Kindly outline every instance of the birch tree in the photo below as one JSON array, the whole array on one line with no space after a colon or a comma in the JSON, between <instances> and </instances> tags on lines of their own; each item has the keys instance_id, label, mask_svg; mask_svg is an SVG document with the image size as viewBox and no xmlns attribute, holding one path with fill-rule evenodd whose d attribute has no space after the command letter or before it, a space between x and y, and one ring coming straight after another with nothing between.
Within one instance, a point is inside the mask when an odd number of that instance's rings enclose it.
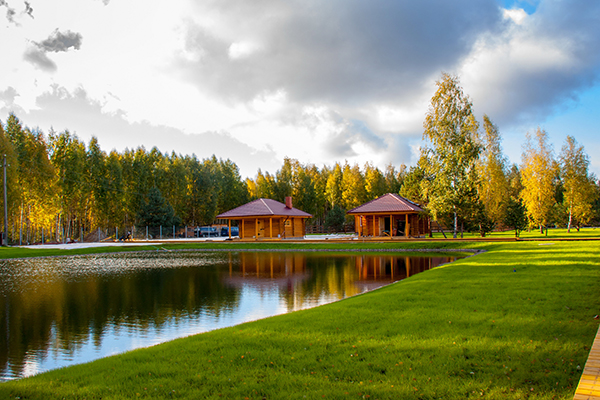
<instances>
[{"instance_id":1,"label":"birch tree","mask_svg":"<svg viewBox=\"0 0 600 400\"><path fill-rule=\"evenodd\" d=\"M482 149L477 138L479 125L474 116L471 102L460 86L458 78L444 73L441 80L436 82L437 90L433 97L425 119L423 138L428 142L422 149L422 154L427 160L425 174L434 178L424 182L429 200L428 207L436 220L441 214L452 213L454 222L454 237L457 237L458 218L468 217L469 210L476 200L476 187L477 179L476 162Z\"/></svg>"},{"instance_id":2,"label":"birch tree","mask_svg":"<svg viewBox=\"0 0 600 400\"><path fill-rule=\"evenodd\" d=\"M568 220L567 229L569 233L574 221L578 227L583 223L588 222L592 217L593 210L592 205L595 198L594 184L588 172L589 164L589 157L585 152L583 146L578 144L574 137L567 136L566 141L562 148L559 158L561 175L563 187L563 202L568 214Z\"/></svg>"},{"instance_id":3,"label":"birch tree","mask_svg":"<svg viewBox=\"0 0 600 400\"><path fill-rule=\"evenodd\" d=\"M524 146L524 151L522 155L521 180L523 187L521 195L530 223L539 226L541 234L549 221L550 213L555 202L553 179L555 175L553 152L551 146L548 142L548 135L545 131L538 128L534 137L528 132L526 136L526 142Z\"/></svg>"},{"instance_id":4,"label":"birch tree","mask_svg":"<svg viewBox=\"0 0 600 400\"><path fill-rule=\"evenodd\" d=\"M508 191L508 183L506 171L507 160L502 153L500 133L488 116L484 114L483 121L483 144L484 148L478 166L480 179L479 190L479 197L484 207L485 213L489 219L495 223L499 223L503 220L507 205L506 198L506 194Z\"/></svg>"}]
</instances>

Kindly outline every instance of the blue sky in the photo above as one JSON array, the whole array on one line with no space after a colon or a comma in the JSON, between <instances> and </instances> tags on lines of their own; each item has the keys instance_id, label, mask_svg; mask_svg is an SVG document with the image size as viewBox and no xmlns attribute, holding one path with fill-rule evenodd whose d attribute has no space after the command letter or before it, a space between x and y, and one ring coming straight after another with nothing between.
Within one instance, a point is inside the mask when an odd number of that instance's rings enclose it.
<instances>
[{"instance_id":1,"label":"blue sky","mask_svg":"<svg viewBox=\"0 0 600 400\"><path fill-rule=\"evenodd\" d=\"M275 173L286 156L321 166L346 161L363 165L368 161L383 169L388 163L413 165L416 161L422 134L422 125L436 82L444 71L458 76L465 92L471 97L479 120L487 113L502 133L504 150L511 162L519 163L525 133L545 128L557 155L567 134L574 136L590 156L591 170L600 176L600 149L597 113L600 95L600 2L585 0L502 1L494 0L431 0L424 2L375 0L292 0L284 2L276 0L222 0L163 2L152 0L57 0L51 3L40 0L7 0L0 3L0 121L5 121L9 112L14 112L27 126L45 131L69 129L87 143L95 135L104 150L157 146L161 151L229 158L238 164L243 176L254 177L258 168Z\"/></svg>"}]
</instances>

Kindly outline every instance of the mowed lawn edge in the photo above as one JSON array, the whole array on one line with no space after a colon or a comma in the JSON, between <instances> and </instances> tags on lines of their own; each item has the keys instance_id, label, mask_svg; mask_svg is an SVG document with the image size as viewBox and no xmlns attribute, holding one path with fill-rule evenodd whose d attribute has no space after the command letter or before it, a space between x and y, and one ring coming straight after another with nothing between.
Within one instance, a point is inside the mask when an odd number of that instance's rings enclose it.
<instances>
[{"instance_id":1,"label":"mowed lawn edge","mask_svg":"<svg viewBox=\"0 0 600 400\"><path fill-rule=\"evenodd\" d=\"M477 245L489 251L417 275L381 289L335 303L193 336L81 365L48 372L29 378L0 384L0 398L43 399L51 398L84 399L175 398L246 398L250 399L311 398L432 399L497 398L572 399L598 326L594 316L599 313L600 262L597 242L509 242Z\"/></svg>"}]
</instances>

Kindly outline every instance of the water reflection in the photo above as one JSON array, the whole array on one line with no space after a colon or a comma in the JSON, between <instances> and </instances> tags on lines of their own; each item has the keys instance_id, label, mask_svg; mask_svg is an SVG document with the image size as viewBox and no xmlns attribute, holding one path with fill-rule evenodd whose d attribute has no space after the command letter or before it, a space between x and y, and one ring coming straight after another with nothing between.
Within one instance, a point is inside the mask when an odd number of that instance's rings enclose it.
<instances>
[{"instance_id":1,"label":"water reflection","mask_svg":"<svg viewBox=\"0 0 600 400\"><path fill-rule=\"evenodd\" d=\"M335 255L328 253L237 252L227 253L172 253L145 253L4 261L0 262L0 352L1 378L8 379L24 376L59 367L88 361L135 348L147 346L184 336L264 317L318 305L344 298L396 281L452 260L444 257L426 258L410 258L398 255Z\"/></svg>"}]
</instances>

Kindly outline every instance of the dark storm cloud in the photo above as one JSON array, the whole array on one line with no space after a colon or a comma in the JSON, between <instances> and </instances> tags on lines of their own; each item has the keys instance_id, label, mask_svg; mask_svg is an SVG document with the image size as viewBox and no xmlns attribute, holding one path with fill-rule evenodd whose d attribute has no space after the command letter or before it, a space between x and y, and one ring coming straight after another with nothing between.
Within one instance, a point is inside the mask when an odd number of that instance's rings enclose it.
<instances>
[{"instance_id":1,"label":"dark storm cloud","mask_svg":"<svg viewBox=\"0 0 600 400\"><path fill-rule=\"evenodd\" d=\"M34 18L33 13L33 9L30 4L30 3L26 1L24 2L25 6L25 13L31 17L32 18Z\"/></svg>"},{"instance_id":2,"label":"dark storm cloud","mask_svg":"<svg viewBox=\"0 0 600 400\"><path fill-rule=\"evenodd\" d=\"M531 122L539 123L560 107L565 107L565 100L577 100L578 92L585 90L598 83L600 75L600 2L583 0L560 0L541 2L537 12L529 17L522 26L514 26L501 38L488 38L487 43L490 50L498 49L495 58L498 62L487 71L488 80L482 80L478 88L473 88L474 92L480 91L474 98L474 105L483 113L487 113L495 119L500 126ZM502 48L510 41L513 43L526 42L540 50L538 56L531 56L519 64L509 61L510 51L514 51L514 46ZM504 74L511 78L503 82L497 82L495 78ZM553 63L552 57L557 58Z\"/></svg>"},{"instance_id":3,"label":"dark storm cloud","mask_svg":"<svg viewBox=\"0 0 600 400\"><path fill-rule=\"evenodd\" d=\"M359 106L372 101L383 102L407 100L421 89L424 81L434 74L455 64L469 51L480 33L495 30L502 18L496 1L466 0L453 1L401 2L385 0L361 1L357 0L305 1L288 1L266 0L255 2L240 0L225 0L211 3L239 33L239 38L221 38L199 26L189 26L187 50L197 55L197 61L181 60L180 66L197 85L218 95L233 100L246 101L263 92L284 89L292 102L314 101ZM260 49L244 57L233 59L228 56L229 47L237 40L244 40L250 38L258 42Z\"/></svg>"},{"instance_id":4,"label":"dark storm cloud","mask_svg":"<svg viewBox=\"0 0 600 400\"><path fill-rule=\"evenodd\" d=\"M57 67L56 63L50 59L47 55L48 52L65 52L72 48L76 50L80 49L82 41L82 34L67 31L63 33L57 29L46 39L40 42L32 42L28 49L25 52L24 59L39 68L50 73L56 71Z\"/></svg>"},{"instance_id":5,"label":"dark storm cloud","mask_svg":"<svg viewBox=\"0 0 600 400\"><path fill-rule=\"evenodd\" d=\"M73 48L76 50L80 50L82 39L82 35L78 33L67 31L63 33L57 29L46 39L41 42L37 43L38 47L42 50L48 52L63 52Z\"/></svg>"}]
</instances>

